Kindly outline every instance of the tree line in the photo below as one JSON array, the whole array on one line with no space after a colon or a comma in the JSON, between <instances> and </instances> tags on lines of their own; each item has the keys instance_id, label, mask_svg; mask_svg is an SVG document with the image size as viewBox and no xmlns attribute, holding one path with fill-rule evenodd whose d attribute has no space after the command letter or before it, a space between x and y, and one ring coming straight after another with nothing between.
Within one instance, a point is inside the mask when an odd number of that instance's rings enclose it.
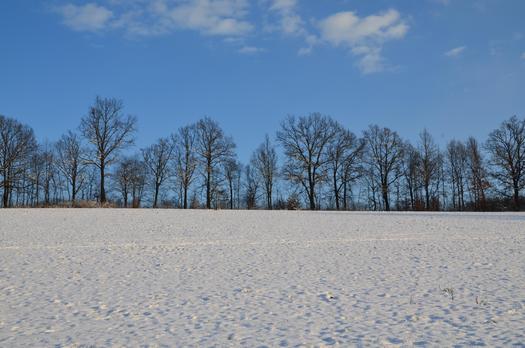
<instances>
[{"instance_id":1,"label":"tree line","mask_svg":"<svg viewBox=\"0 0 525 348\"><path fill-rule=\"evenodd\" d=\"M514 116L503 122L481 143L475 138L450 141L444 149L440 148L428 130L422 130L415 145L402 138L397 132L388 128L372 124L359 136L331 117L317 113L301 116L286 116L273 138L267 134L246 165L237 160L235 143L214 119L205 117L192 124L184 126L147 147L133 151L138 119L124 113L123 101L117 99L97 97L81 121L77 130L67 132L55 142L38 143L32 128L12 118L0 115L0 187L2 207L87 206L230 209L288 209L456 211L519 210L525 205L522 195L525 184L525 120Z\"/></svg>"}]
</instances>

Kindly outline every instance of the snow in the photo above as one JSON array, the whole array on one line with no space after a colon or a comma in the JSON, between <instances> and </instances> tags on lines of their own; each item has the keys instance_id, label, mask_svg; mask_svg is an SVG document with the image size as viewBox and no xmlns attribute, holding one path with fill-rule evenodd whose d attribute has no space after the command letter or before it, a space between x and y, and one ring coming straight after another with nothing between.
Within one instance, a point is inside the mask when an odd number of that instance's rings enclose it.
<instances>
[{"instance_id":1,"label":"snow","mask_svg":"<svg viewBox=\"0 0 525 348\"><path fill-rule=\"evenodd\" d=\"M213 346L282 347L293 346L429 346L474 345L499 346L525 346L525 214L354 213L310 212L131 210L33 210L0 210L0 347L32 346Z\"/></svg>"}]
</instances>

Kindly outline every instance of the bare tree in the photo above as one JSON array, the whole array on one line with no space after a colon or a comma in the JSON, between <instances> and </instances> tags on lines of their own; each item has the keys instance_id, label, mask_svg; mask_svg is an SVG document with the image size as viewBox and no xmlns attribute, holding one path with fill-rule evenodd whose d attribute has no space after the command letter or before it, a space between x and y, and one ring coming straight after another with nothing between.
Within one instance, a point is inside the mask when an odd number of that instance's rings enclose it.
<instances>
[{"instance_id":1,"label":"bare tree","mask_svg":"<svg viewBox=\"0 0 525 348\"><path fill-rule=\"evenodd\" d=\"M38 206L40 202L40 189L43 173L42 175L43 169L43 162L41 154L37 149L31 155L29 162L29 168L31 184L31 200L30 204L34 206Z\"/></svg>"},{"instance_id":2,"label":"bare tree","mask_svg":"<svg viewBox=\"0 0 525 348\"><path fill-rule=\"evenodd\" d=\"M358 139L356 135L343 127L338 123L334 123L335 134L327 149L328 161L328 165L332 183L332 188L336 209L340 210L342 201L345 211L347 208L348 187L350 183L358 178L362 173L358 166L365 146L364 139Z\"/></svg>"},{"instance_id":3,"label":"bare tree","mask_svg":"<svg viewBox=\"0 0 525 348\"><path fill-rule=\"evenodd\" d=\"M145 163L137 158L133 158L132 161L131 191L132 205L133 208L140 208L146 184L147 178L147 173Z\"/></svg>"},{"instance_id":4,"label":"bare tree","mask_svg":"<svg viewBox=\"0 0 525 348\"><path fill-rule=\"evenodd\" d=\"M475 210L486 210L486 196L485 192L489 185L484 160L476 138L470 137L467 142L467 149L469 168L469 173L470 191L473 197L474 206Z\"/></svg>"},{"instance_id":5,"label":"bare tree","mask_svg":"<svg viewBox=\"0 0 525 348\"><path fill-rule=\"evenodd\" d=\"M225 136L223 131L217 122L207 117L196 123L197 141L196 152L199 157L203 167L204 183L206 191L206 208L211 210L213 189L217 186L217 180L216 175L220 165L228 159L234 156L235 145L231 137Z\"/></svg>"},{"instance_id":6,"label":"bare tree","mask_svg":"<svg viewBox=\"0 0 525 348\"><path fill-rule=\"evenodd\" d=\"M154 144L142 150L144 162L152 175L154 183L154 187L153 208L157 208L160 188L169 176L170 172L169 164L174 155L175 147L175 140L173 136L170 138L161 138Z\"/></svg>"},{"instance_id":7,"label":"bare tree","mask_svg":"<svg viewBox=\"0 0 525 348\"><path fill-rule=\"evenodd\" d=\"M126 208L128 207L129 195L131 189L132 183L131 185L132 179L132 161L129 159L124 159L119 162L114 176L117 185L116 186L122 197L123 207Z\"/></svg>"},{"instance_id":8,"label":"bare tree","mask_svg":"<svg viewBox=\"0 0 525 348\"><path fill-rule=\"evenodd\" d=\"M402 173L403 171L404 182L406 186L406 190L408 195L408 202L407 206L409 206L411 210L415 210L418 204L418 193L420 186L420 178L419 174L420 162L420 155L417 149L407 141L404 146L403 154Z\"/></svg>"},{"instance_id":9,"label":"bare tree","mask_svg":"<svg viewBox=\"0 0 525 348\"><path fill-rule=\"evenodd\" d=\"M196 170L198 163L196 156L196 140L197 134L195 125L185 126L179 129L176 139L175 171L180 182L182 190L182 203L184 209L188 209L188 195L190 187L194 179L194 174Z\"/></svg>"},{"instance_id":10,"label":"bare tree","mask_svg":"<svg viewBox=\"0 0 525 348\"><path fill-rule=\"evenodd\" d=\"M105 204L106 200L105 180L107 167L114 162L118 151L134 142L133 135L136 128L136 118L131 116L123 116L123 102L117 99L97 97L94 103L90 108L88 115L82 118L80 128L82 134L94 147L94 154L91 159L90 163L98 167L100 172L100 202Z\"/></svg>"},{"instance_id":11,"label":"bare tree","mask_svg":"<svg viewBox=\"0 0 525 348\"><path fill-rule=\"evenodd\" d=\"M67 181L70 188L71 200L73 207L75 204L78 192L81 190L85 180L85 164L82 159L85 157L85 151L82 146L80 139L77 134L70 131L68 133L62 136L60 140L56 143L56 150L57 156L56 163L59 170Z\"/></svg>"},{"instance_id":12,"label":"bare tree","mask_svg":"<svg viewBox=\"0 0 525 348\"><path fill-rule=\"evenodd\" d=\"M262 182L263 183L264 193L266 197L266 207L271 210L273 206L272 201L274 182L278 172L277 159L277 154L274 145L272 144L268 135L266 135L265 140L257 149L253 154L251 160L251 165Z\"/></svg>"},{"instance_id":13,"label":"bare tree","mask_svg":"<svg viewBox=\"0 0 525 348\"><path fill-rule=\"evenodd\" d=\"M326 180L326 173L328 160L327 147L334 137L336 133L334 127L334 122L330 117L322 115L318 113L314 113L307 116L302 116L297 118L293 116L288 116L281 124L281 128L277 133L277 138L283 147L286 157L286 162L283 171L286 178L293 183L300 185L305 190L309 203L309 208L314 211L317 207L316 202L316 189L322 182Z\"/></svg>"},{"instance_id":14,"label":"bare tree","mask_svg":"<svg viewBox=\"0 0 525 348\"><path fill-rule=\"evenodd\" d=\"M248 164L245 168L245 188L246 208L250 210L257 207L257 200L259 185L254 168Z\"/></svg>"},{"instance_id":15,"label":"bare tree","mask_svg":"<svg viewBox=\"0 0 525 348\"><path fill-rule=\"evenodd\" d=\"M520 192L525 186L525 119L521 120L514 116L508 120L504 121L499 128L490 133L485 146L491 155L491 164L495 169L493 176L507 192L512 192L508 195L513 199L514 208L519 211L520 205Z\"/></svg>"},{"instance_id":16,"label":"bare tree","mask_svg":"<svg viewBox=\"0 0 525 348\"><path fill-rule=\"evenodd\" d=\"M348 210L349 193L351 192L351 184L355 181L362 177L364 173L364 167L362 163L365 147L366 149L366 143L364 139L357 139L355 144L352 148L343 159L343 165L342 186L343 184L342 193L343 209Z\"/></svg>"},{"instance_id":17,"label":"bare tree","mask_svg":"<svg viewBox=\"0 0 525 348\"><path fill-rule=\"evenodd\" d=\"M243 184L242 179L243 181L243 172L245 168L244 167L239 161L238 164L237 173L235 174L236 180L235 184L234 185L235 189L236 203L237 208L241 209L241 199L242 201L241 194Z\"/></svg>"},{"instance_id":18,"label":"bare tree","mask_svg":"<svg viewBox=\"0 0 525 348\"><path fill-rule=\"evenodd\" d=\"M390 202L389 198L390 186L398 180L402 174L401 166L403 157L403 142L397 133L387 128L381 128L373 124L363 133L368 146L368 162L380 187L382 200L386 211L390 211Z\"/></svg>"},{"instance_id":19,"label":"bare tree","mask_svg":"<svg viewBox=\"0 0 525 348\"><path fill-rule=\"evenodd\" d=\"M99 175L97 166L86 166L85 173L86 178L80 192L82 200L95 200L98 196L98 187L99 189L98 177Z\"/></svg>"},{"instance_id":20,"label":"bare tree","mask_svg":"<svg viewBox=\"0 0 525 348\"><path fill-rule=\"evenodd\" d=\"M235 196L234 198L237 180L237 176L241 173L239 173L239 169L243 166L233 158L232 158L225 161L223 165L224 169L224 176L226 180L228 187L229 197L229 201L230 209L234 209Z\"/></svg>"},{"instance_id":21,"label":"bare tree","mask_svg":"<svg viewBox=\"0 0 525 348\"><path fill-rule=\"evenodd\" d=\"M366 187L366 196L368 209L370 209L374 211L378 211L380 209L381 205L379 182L377 179L379 176L375 167L369 164L368 168L366 168L364 173L363 180L364 184Z\"/></svg>"},{"instance_id":22,"label":"bare tree","mask_svg":"<svg viewBox=\"0 0 525 348\"><path fill-rule=\"evenodd\" d=\"M114 176L117 184L117 188L121 195L123 200L123 205L126 209L129 205L129 198L131 198L131 205L134 209L140 207L143 192L145 187L146 179L146 174L145 163L134 157L129 157L121 160L118 165L116 172Z\"/></svg>"},{"instance_id":23,"label":"bare tree","mask_svg":"<svg viewBox=\"0 0 525 348\"><path fill-rule=\"evenodd\" d=\"M453 140L447 144L447 151L448 165L452 188L453 196L453 208L461 211L465 209L465 200L466 184L468 165L468 154L466 146L461 141Z\"/></svg>"},{"instance_id":24,"label":"bare tree","mask_svg":"<svg viewBox=\"0 0 525 348\"><path fill-rule=\"evenodd\" d=\"M47 143L45 143L39 150L41 155L42 173L42 179L41 183L44 194L44 205L49 206L51 202L51 190L56 178L55 163L55 156L53 146Z\"/></svg>"},{"instance_id":25,"label":"bare tree","mask_svg":"<svg viewBox=\"0 0 525 348\"><path fill-rule=\"evenodd\" d=\"M28 162L33 152L37 147L35 137L32 129L14 119L0 115L0 175L2 179L0 183L3 191L3 200L2 198L3 207L10 207L10 195L18 179L28 166Z\"/></svg>"},{"instance_id":26,"label":"bare tree","mask_svg":"<svg viewBox=\"0 0 525 348\"><path fill-rule=\"evenodd\" d=\"M431 199L435 192L439 187L436 188L433 184L439 179L440 152L432 137L428 131L425 128L421 134L420 132L419 150L420 166L419 170L425 197L425 206L426 210L431 210Z\"/></svg>"}]
</instances>

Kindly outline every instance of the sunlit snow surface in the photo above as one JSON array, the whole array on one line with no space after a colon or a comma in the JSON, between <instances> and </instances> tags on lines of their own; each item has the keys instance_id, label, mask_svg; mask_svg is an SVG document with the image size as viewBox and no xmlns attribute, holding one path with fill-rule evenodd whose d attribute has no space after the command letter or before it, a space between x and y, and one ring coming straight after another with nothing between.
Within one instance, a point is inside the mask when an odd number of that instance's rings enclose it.
<instances>
[{"instance_id":1,"label":"sunlit snow surface","mask_svg":"<svg viewBox=\"0 0 525 348\"><path fill-rule=\"evenodd\" d=\"M341 346L501 346L525 346L525 214L445 214L225 211L125 210L0 210L0 343L1 347L93 346L244 346L248 347Z\"/></svg>"}]
</instances>

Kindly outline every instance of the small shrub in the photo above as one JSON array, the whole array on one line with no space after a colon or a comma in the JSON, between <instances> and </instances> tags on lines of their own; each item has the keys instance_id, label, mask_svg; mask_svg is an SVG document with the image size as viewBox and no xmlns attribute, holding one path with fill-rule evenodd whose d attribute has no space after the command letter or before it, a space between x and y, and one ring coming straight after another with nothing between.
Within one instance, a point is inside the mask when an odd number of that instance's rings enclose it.
<instances>
[{"instance_id":1,"label":"small shrub","mask_svg":"<svg viewBox=\"0 0 525 348\"><path fill-rule=\"evenodd\" d=\"M298 197L297 194L293 194L288 198L287 203L287 209L290 210L299 210L301 207L301 205Z\"/></svg>"},{"instance_id":2,"label":"small shrub","mask_svg":"<svg viewBox=\"0 0 525 348\"><path fill-rule=\"evenodd\" d=\"M443 292L444 293L449 296L450 296L451 300L454 300L454 289L452 288L446 288L442 289Z\"/></svg>"}]
</instances>

